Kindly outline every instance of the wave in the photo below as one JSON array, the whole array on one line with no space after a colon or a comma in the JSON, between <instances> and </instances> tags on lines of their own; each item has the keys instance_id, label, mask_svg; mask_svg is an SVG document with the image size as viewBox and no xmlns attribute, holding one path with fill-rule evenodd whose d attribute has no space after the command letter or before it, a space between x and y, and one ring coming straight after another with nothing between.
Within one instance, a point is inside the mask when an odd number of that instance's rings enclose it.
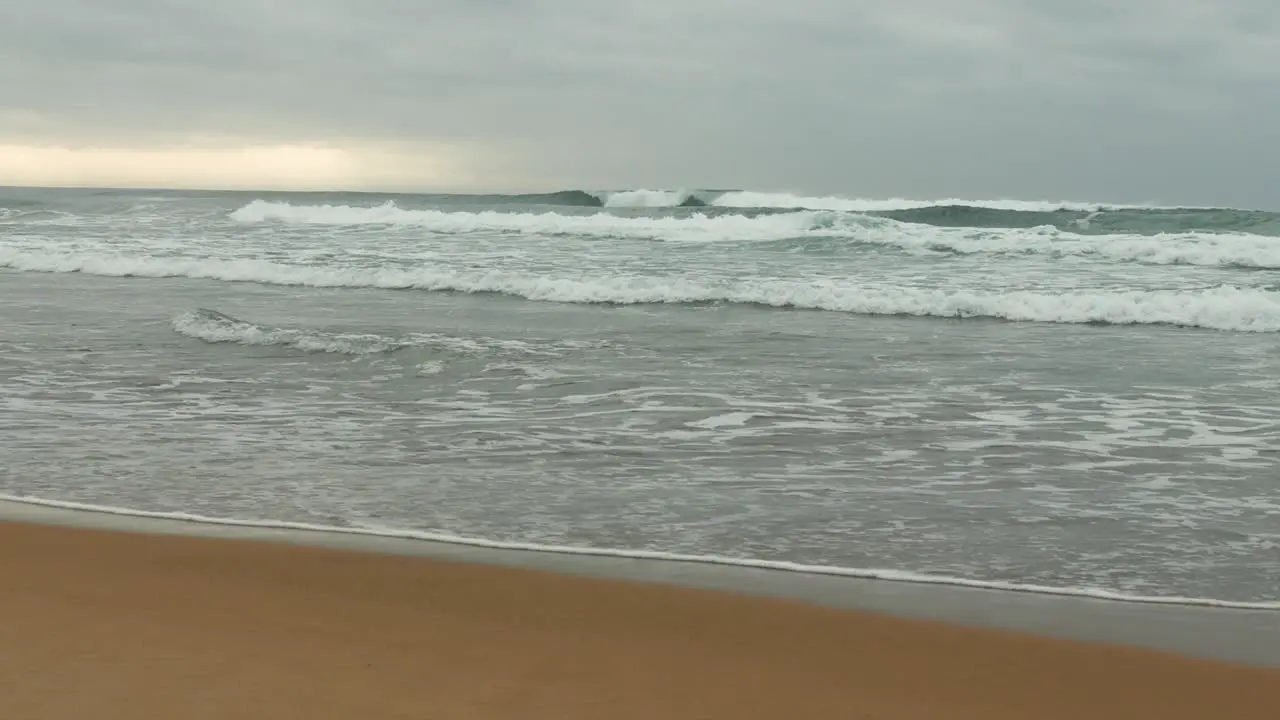
<instances>
[{"instance_id":1,"label":"wave","mask_svg":"<svg viewBox=\"0 0 1280 720\"><path fill-rule=\"evenodd\" d=\"M920 199L894 198L852 198L833 196L808 196L785 193L736 190L683 189L677 190L567 191L542 195L476 196L499 204L537 202L544 204L611 208L650 209L700 207L710 210L737 210L754 213L805 210L876 215L902 221L948 227L1024 228L1045 225L1082 232L1155 234L1159 233L1221 230L1280 236L1280 215L1272 212L1226 208L1092 202L1002 199L990 200L954 198Z\"/></svg>"},{"instance_id":2,"label":"wave","mask_svg":"<svg viewBox=\"0 0 1280 720\"><path fill-rule=\"evenodd\" d=\"M1280 243L1274 238L1242 233L1190 233L1143 236L1139 235L1089 236L1064 232L1045 225L1021 231L962 232L947 231L917 226L903 225L898 227L870 228L859 233L850 242L897 248L910 251L974 255L1031 255L1057 259L1071 257L1096 258L1110 262L1155 265L1183 265L1248 269L1280 269Z\"/></svg>"},{"instance_id":3,"label":"wave","mask_svg":"<svg viewBox=\"0 0 1280 720\"><path fill-rule=\"evenodd\" d=\"M265 326L250 322L213 310L203 308L181 313L172 319L171 327L180 334L211 343L232 343L250 346L264 346L285 347L311 353L330 353L359 356L386 353L409 348L427 348L462 353L474 353L494 350L539 355L555 354L550 350L556 346L577 346L572 343L542 343L481 337L462 337L438 334L420 333L397 337L390 337L367 333L336 333Z\"/></svg>"},{"instance_id":4,"label":"wave","mask_svg":"<svg viewBox=\"0 0 1280 720\"><path fill-rule=\"evenodd\" d=\"M183 277L292 286L374 288L510 295L536 301L588 304L694 304L723 303L842 312L850 314L950 318L980 318L1074 324L1157 324L1231 331L1280 332L1280 292L1227 286L1187 291L1053 292L982 292L891 286L872 286L832 281L740 280L705 281L685 278L609 275L592 278L524 274L513 272L402 268L363 269L281 264L268 261L193 259L0 251L0 266L26 271L71 272L120 277Z\"/></svg>"},{"instance_id":5,"label":"wave","mask_svg":"<svg viewBox=\"0 0 1280 720\"><path fill-rule=\"evenodd\" d=\"M561 214L553 212L515 213L493 211L471 212L451 212L400 208L391 201L372 207L340 205L303 205L255 200L231 213L232 220L246 223L283 222L296 224L348 226L371 225L416 226L432 232L454 234L494 232L527 235L573 235L606 238L667 239L781 239L806 234L820 225L814 213L792 213L755 217L736 215L680 217L626 217L601 212L585 215ZM840 224L851 227L867 221L856 216L847 216Z\"/></svg>"},{"instance_id":6,"label":"wave","mask_svg":"<svg viewBox=\"0 0 1280 720\"><path fill-rule=\"evenodd\" d=\"M333 334L263 326L248 322L209 309L198 309L177 315L171 323L174 330L183 335L212 343L233 343L256 346L282 346L309 352L335 353L355 355L364 355L388 352L411 346L413 342L403 339L393 339L371 334Z\"/></svg>"},{"instance_id":7,"label":"wave","mask_svg":"<svg viewBox=\"0 0 1280 720\"><path fill-rule=\"evenodd\" d=\"M433 232L456 234L495 232L528 235L572 235L601 238L623 238L694 242L728 241L753 242L835 237L846 242L919 251L964 254L1071 256L1094 257L1114 262L1131 262L1156 265L1191 265L1267 269L1280 268L1280 243L1269 237L1242 233L1180 233L1149 235L1086 235L1060 230L1050 225L988 232L937 227L863 215L822 211L801 211L751 217L739 215L670 217L623 217L609 214L567 215L552 213L449 212L403 209L391 203L370 207L335 205L295 205L255 200L231 214L240 222L280 221L298 224L349 225L413 225Z\"/></svg>"},{"instance_id":8,"label":"wave","mask_svg":"<svg viewBox=\"0 0 1280 720\"><path fill-rule=\"evenodd\" d=\"M705 207L708 203L699 197L694 191L682 190L675 191L661 190L642 190L635 190L601 193L602 205L609 208L663 208L686 207Z\"/></svg>"},{"instance_id":9,"label":"wave","mask_svg":"<svg viewBox=\"0 0 1280 720\"><path fill-rule=\"evenodd\" d=\"M1252 610L1280 610L1280 602L1235 601L1210 598L1138 595L1091 587L1061 587L936 575L902 570L814 565L785 561L674 553L658 551L552 545L475 538L443 533L392 528L336 526L280 521L214 517L182 512L160 512L55 500L28 496L0 494L0 501L83 512L89 512L145 519L168 520L197 524L285 530L413 540L500 550L661 561L724 566L908 583L950 586L1044 595L1078 597L1143 604L1191 606Z\"/></svg>"}]
</instances>

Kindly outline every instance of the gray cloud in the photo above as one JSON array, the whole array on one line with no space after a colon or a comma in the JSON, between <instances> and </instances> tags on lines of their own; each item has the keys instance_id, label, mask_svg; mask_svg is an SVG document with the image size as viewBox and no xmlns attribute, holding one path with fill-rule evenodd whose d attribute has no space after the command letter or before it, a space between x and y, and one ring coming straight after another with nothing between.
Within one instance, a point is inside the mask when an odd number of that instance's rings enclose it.
<instances>
[{"instance_id":1,"label":"gray cloud","mask_svg":"<svg viewBox=\"0 0 1280 720\"><path fill-rule=\"evenodd\" d=\"M497 185L580 186L727 186L880 196L1015 196L1280 206L1280 37L1280 6L1268 0L973 0L832 0L603 3L592 0L275 0L224 0L210 4L174 0L0 0L0 137L21 141L142 145L211 134L249 142L330 140L410 147L417 143L449 143L474 152L477 171Z\"/></svg>"}]
</instances>

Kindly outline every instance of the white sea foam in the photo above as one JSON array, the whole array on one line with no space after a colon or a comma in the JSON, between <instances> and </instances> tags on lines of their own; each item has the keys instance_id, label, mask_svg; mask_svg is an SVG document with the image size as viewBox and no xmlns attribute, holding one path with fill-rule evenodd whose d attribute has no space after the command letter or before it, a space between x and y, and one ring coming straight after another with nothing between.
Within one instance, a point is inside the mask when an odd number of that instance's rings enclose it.
<instances>
[{"instance_id":1,"label":"white sea foam","mask_svg":"<svg viewBox=\"0 0 1280 720\"><path fill-rule=\"evenodd\" d=\"M649 208L678 207L689 199L692 193L686 190L657 190L639 189L635 190L601 193L602 200L605 207L618 208Z\"/></svg>"},{"instance_id":2,"label":"white sea foam","mask_svg":"<svg viewBox=\"0 0 1280 720\"><path fill-rule=\"evenodd\" d=\"M1261 289L1224 287L1195 290L1034 292L1030 291L990 292L883 286L827 280L799 281L751 279L713 281L683 277L604 275L595 277L544 275L515 272L396 268L372 269L291 265L257 260L213 260L33 252L0 249L0 266L29 271L72 272L121 277L187 277L281 285L324 287L358 287L504 294L547 302L621 304L667 304L721 302L878 315L903 315L954 318L983 318L1064 323L1165 324L1223 330L1258 332L1280 332L1280 293Z\"/></svg>"},{"instance_id":3,"label":"white sea foam","mask_svg":"<svg viewBox=\"0 0 1280 720\"><path fill-rule=\"evenodd\" d=\"M182 512L157 512L31 497L0 494L1 501L87 512L223 526L274 529L406 539L503 550L553 553L586 556L597 556L730 566L846 577L1063 596L1083 597L1135 603L1212 607L1259 610L1280 610L1280 602L1250 602L1204 598L1136 595L1089 587L1057 587L934 575L901 570L813 565L783 561L683 554L657 551L551 545L472 538L443 533L376 527L343 527L291 522L212 517Z\"/></svg>"}]
</instances>

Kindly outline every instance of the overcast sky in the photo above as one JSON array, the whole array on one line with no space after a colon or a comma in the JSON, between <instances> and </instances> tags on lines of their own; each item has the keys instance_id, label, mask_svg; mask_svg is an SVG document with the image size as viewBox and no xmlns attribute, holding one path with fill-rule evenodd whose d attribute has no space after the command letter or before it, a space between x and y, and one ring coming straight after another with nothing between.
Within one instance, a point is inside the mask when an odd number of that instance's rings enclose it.
<instances>
[{"instance_id":1,"label":"overcast sky","mask_svg":"<svg viewBox=\"0 0 1280 720\"><path fill-rule=\"evenodd\" d=\"M0 0L0 184L321 185L399 189L532 190L567 188L726 187L871 197L1068 199L1280 207L1280 2L1270 0L548 0Z\"/></svg>"}]
</instances>

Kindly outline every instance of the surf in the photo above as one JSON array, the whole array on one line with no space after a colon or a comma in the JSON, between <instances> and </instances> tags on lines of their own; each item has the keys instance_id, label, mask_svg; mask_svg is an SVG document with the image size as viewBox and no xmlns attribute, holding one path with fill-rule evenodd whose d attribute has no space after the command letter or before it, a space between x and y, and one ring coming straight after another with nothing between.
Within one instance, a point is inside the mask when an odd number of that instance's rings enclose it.
<instances>
[{"instance_id":1,"label":"surf","mask_svg":"<svg viewBox=\"0 0 1280 720\"><path fill-rule=\"evenodd\" d=\"M1280 292L1259 288L1227 286L1187 290L1045 291L952 290L825 279L806 281L755 278L706 280L687 276L636 276L601 273L591 277L517 271L390 267L374 269L295 265L261 260L228 260L88 255L69 253L17 253L0 249L0 266L29 271L72 272L119 277L185 277L224 281L324 288L360 288L494 294L545 302L610 305L701 305L722 303L780 309L827 311L858 315L931 317L962 320L981 319L1068 324L1161 325L1243 332L1280 332Z\"/></svg>"}]
</instances>

